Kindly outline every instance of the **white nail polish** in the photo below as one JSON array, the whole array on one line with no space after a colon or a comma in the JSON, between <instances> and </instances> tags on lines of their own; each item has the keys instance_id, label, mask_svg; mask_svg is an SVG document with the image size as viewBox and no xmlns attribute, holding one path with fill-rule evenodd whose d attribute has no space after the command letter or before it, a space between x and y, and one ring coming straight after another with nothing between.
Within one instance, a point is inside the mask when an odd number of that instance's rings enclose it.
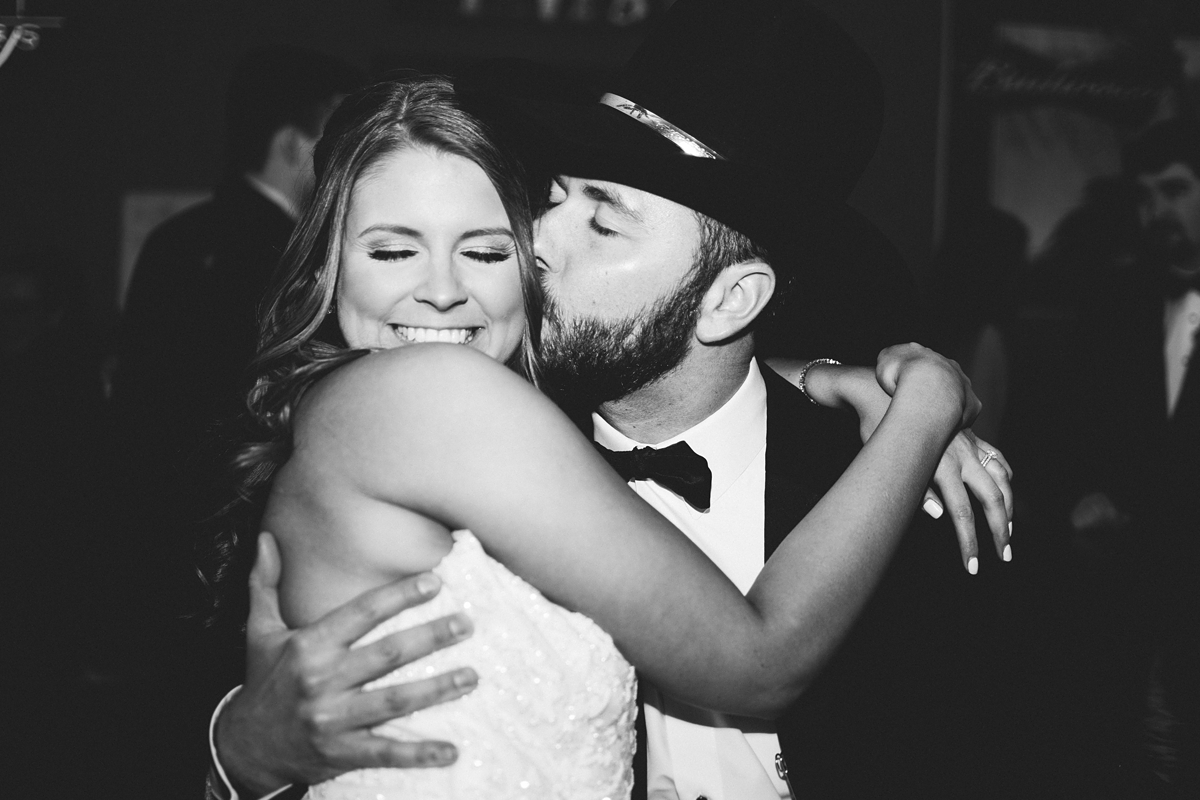
<instances>
[{"instance_id":1,"label":"white nail polish","mask_svg":"<svg viewBox=\"0 0 1200 800\"><path fill-rule=\"evenodd\" d=\"M1011 545L1006 545L1002 555L1003 561L1008 562L1012 561L1012 554Z\"/></svg>"},{"instance_id":2,"label":"white nail polish","mask_svg":"<svg viewBox=\"0 0 1200 800\"><path fill-rule=\"evenodd\" d=\"M925 512L933 519L939 519L943 512L943 507L932 498L927 498L922 507Z\"/></svg>"},{"instance_id":3,"label":"white nail polish","mask_svg":"<svg viewBox=\"0 0 1200 800\"><path fill-rule=\"evenodd\" d=\"M978 561L977 557L971 557L968 561L967 566L968 572L972 575L976 575L978 571Z\"/></svg>"},{"instance_id":4,"label":"white nail polish","mask_svg":"<svg viewBox=\"0 0 1200 800\"><path fill-rule=\"evenodd\" d=\"M1010 538L1011 538L1013 530L1013 523L1010 521L1008 524L1008 534Z\"/></svg>"}]
</instances>

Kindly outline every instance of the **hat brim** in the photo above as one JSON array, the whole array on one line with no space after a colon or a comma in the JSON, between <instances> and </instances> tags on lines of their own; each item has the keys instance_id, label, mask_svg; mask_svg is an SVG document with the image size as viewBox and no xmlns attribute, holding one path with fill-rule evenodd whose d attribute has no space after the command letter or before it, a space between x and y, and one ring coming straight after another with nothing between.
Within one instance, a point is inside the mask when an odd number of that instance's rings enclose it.
<instances>
[{"instance_id":1,"label":"hat brim","mask_svg":"<svg viewBox=\"0 0 1200 800\"><path fill-rule=\"evenodd\" d=\"M823 251L828 246L840 245L870 222L842 200L813 194L802 176L764 175L739 163L686 155L658 132L625 114L598 102L600 90L534 62L518 59L496 59L474 67L456 80L455 87L465 107L486 118L523 160L549 173L608 181L654 194L711 217L746 235L773 254L795 256L799 251Z\"/></svg>"},{"instance_id":2,"label":"hat brim","mask_svg":"<svg viewBox=\"0 0 1200 800\"><path fill-rule=\"evenodd\" d=\"M768 249L775 249L802 228L822 228L828 218L851 212L841 200L812 194L801 175L790 181L781 176L761 174L741 163L687 155L650 127L613 108L598 102L599 93L581 82L566 80L542 65L514 58L486 62L456 79L456 88L465 107L488 120L524 160L549 172L618 183L655 194L712 217L741 232Z\"/></svg>"},{"instance_id":3,"label":"hat brim","mask_svg":"<svg viewBox=\"0 0 1200 800\"><path fill-rule=\"evenodd\" d=\"M525 161L543 172L620 183L671 200L717 220L746 235L770 254L772 266L783 279L796 279L795 295L821 294L832 305L849 306L855 283L876 278L912 297L910 274L898 252L870 220L843 200L811 193L802 176L764 175L734 162L685 155L676 145L646 125L598 101L601 90L520 58L486 61L457 78L455 87L465 107L489 121L499 134ZM842 280L833 273L854 274L854 281Z\"/></svg>"}]
</instances>

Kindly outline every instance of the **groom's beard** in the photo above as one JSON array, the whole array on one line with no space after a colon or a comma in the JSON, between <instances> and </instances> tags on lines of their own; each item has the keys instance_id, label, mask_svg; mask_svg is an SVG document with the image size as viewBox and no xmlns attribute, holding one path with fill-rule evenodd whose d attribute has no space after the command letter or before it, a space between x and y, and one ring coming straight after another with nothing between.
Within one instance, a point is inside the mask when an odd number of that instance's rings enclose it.
<instances>
[{"instance_id":1,"label":"groom's beard","mask_svg":"<svg viewBox=\"0 0 1200 800\"><path fill-rule=\"evenodd\" d=\"M539 384L561 405L573 411L591 411L602 403L624 397L644 387L675 369L689 352L702 301L709 283L693 273L683 285L636 316L613 321L587 317L565 320L549 288L545 290Z\"/></svg>"}]
</instances>

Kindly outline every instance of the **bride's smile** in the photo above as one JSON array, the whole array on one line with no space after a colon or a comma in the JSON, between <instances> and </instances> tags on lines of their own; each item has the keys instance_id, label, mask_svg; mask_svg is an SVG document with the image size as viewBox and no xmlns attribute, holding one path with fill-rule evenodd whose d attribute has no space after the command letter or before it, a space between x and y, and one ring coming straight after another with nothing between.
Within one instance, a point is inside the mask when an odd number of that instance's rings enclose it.
<instances>
[{"instance_id":1,"label":"bride's smile","mask_svg":"<svg viewBox=\"0 0 1200 800\"><path fill-rule=\"evenodd\" d=\"M336 304L339 324L348 344L353 348L384 349L433 342L467 345L503 362L518 348L524 328L524 312L513 231L501 199L482 168L467 158L416 144L397 151L366 172L352 190L346 223Z\"/></svg>"},{"instance_id":2,"label":"bride's smile","mask_svg":"<svg viewBox=\"0 0 1200 800\"><path fill-rule=\"evenodd\" d=\"M435 328L413 327L394 324L389 326L403 342L414 343L439 342L457 344L466 344L473 340L475 335L479 328Z\"/></svg>"}]
</instances>

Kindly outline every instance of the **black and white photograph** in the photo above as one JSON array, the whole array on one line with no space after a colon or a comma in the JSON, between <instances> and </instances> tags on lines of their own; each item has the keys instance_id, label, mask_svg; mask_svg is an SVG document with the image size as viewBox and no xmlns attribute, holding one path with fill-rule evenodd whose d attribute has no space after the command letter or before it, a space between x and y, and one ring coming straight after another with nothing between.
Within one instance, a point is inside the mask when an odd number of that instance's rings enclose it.
<instances>
[{"instance_id":1,"label":"black and white photograph","mask_svg":"<svg viewBox=\"0 0 1200 800\"><path fill-rule=\"evenodd\" d=\"M1200 369L1191 366L1200 330L1200 3L1176 0L0 0L0 539L5 549L3 691L9 722L5 797L236 800L1171 800L1200 797Z\"/></svg>"}]
</instances>

